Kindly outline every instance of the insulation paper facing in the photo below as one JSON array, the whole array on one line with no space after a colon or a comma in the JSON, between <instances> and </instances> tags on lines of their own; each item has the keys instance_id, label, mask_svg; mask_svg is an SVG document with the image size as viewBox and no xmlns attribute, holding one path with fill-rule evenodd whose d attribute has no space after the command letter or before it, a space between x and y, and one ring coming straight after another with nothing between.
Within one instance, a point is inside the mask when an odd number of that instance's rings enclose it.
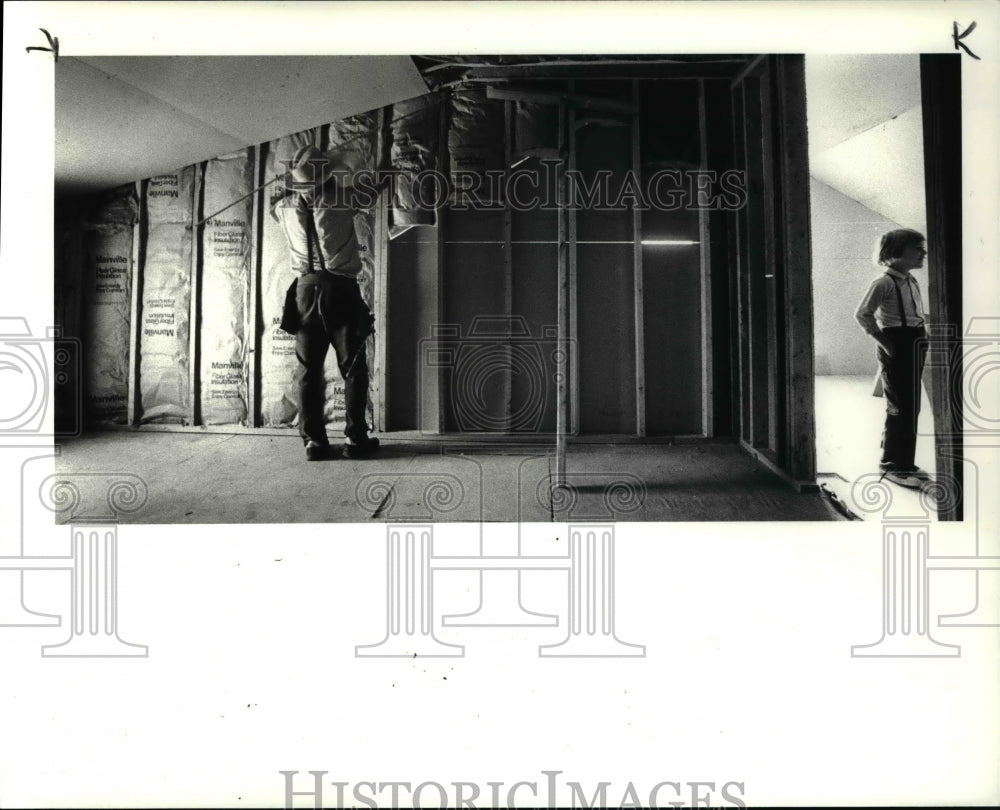
<instances>
[{"instance_id":1,"label":"insulation paper facing","mask_svg":"<svg viewBox=\"0 0 1000 810\"><path fill-rule=\"evenodd\" d=\"M364 171L374 173L378 167L378 146L377 119L374 113L366 113L332 123L327 128L328 150L336 150L337 157L345 162L353 172ZM374 209L358 209L354 216L354 225L362 267L357 278L362 297L369 308L373 310L374 290ZM325 415L328 423L333 423L342 428L346 413L344 385L335 361L335 354L331 351L328 356L325 371L327 390ZM373 337L367 340L367 356L373 357ZM370 397L367 405L368 419L371 423L372 407Z\"/></svg>"},{"instance_id":2,"label":"insulation paper facing","mask_svg":"<svg viewBox=\"0 0 1000 810\"><path fill-rule=\"evenodd\" d=\"M270 427L289 427L295 424L298 410L294 376L296 371L295 336L282 331L279 326L287 290L296 276L292 270L286 240L274 206L279 204L285 186L280 179L267 187L266 201L268 212L264 217L261 233L261 256L260 299L263 328L260 347L261 393L260 399L262 425ZM314 143L313 131L308 130L272 141L268 144L265 162L265 182L284 174L291 158L300 147Z\"/></svg>"},{"instance_id":3,"label":"insulation paper facing","mask_svg":"<svg viewBox=\"0 0 1000 810\"><path fill-rule=\"evenodd\" d=\"M142 270L143 274L139 353L140 422L187 422L191 409L190 386L190 352L191 262L192 234L191 229L195 168L191 165L175 173L150 178L146 190L147 234Z\"/></svg>"},{"instance_id":4,"label":"insulation paper facing","mask_svg":"<svg viewBox=\"0 0 1000 810\"><path fill-rule=\"evenodd\" d=\"M392 108L390 161L393 169L396 173L391 213L390 238L411 226L420 225L434 225L436 214L432 207L421 203L425 198L433 199L416 187L422 173L437 169L438 129L441 101L439 97L425 95L394 104Z\"/></svg>"},{"instance_id":5,"label":"insulation paper facing","mask_svg":"<svg viewBox=\"0 0 1000 810\"><path fill-rule=\"evenodd\" d=\"M85 307L85 344L89 351L84 359L86 371L86 397L88 421L106 424L125 424L128 416L133 228L138 214L132 186L125 186L117 191L114 198L92 213L86 228Z\"/></svg>"},{"instance_id":6,"label":"insulation paper facing","mask_svg":"<svg viewBox=\"0 0 1000 810\"><path fill-rule=\"evenodd\" d=\"M251 149L206 162L204 179L204 210L210 213L226 209L208 219L204 225L202 247L201 344L200 377L202 422L207 425L246 424L248 412L248 375L247 352L251 220L252 203L249 197L227 208L234 201L250 192L252 180Z\"/></svg>"},{"instance_id":7,"label":"insulation paper facing","mask_svg":"<svg viewBox=\"0 0 1000 810\"><path fill-rule=\"evenodd\" d=\"M504 149L503 145L504 117L503 102L488 99L485 90L454 90L451 95L450 124L448 135L448 145L453 193L470 186L470 175L484 175L487 171L504 171ZM479 197L486 199L490 189L489 182L482 182Z\"/></svg>"}]
</instances>

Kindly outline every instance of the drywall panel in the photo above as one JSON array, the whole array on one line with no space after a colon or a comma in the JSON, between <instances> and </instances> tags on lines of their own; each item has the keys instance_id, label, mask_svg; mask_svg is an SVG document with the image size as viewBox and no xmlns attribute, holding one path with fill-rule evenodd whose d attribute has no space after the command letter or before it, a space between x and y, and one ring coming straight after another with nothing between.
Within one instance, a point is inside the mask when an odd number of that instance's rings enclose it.
<instances>
[{"instance_id":1,"label":"drywall panel","mask_svg":"<svg viewBox=\"0 0 1000 810\"><path fill-rule=\"evenodd\" d=\"M174 170L178 167L237 149L243 144L236 138L215 128L210 122L194 118L123 80L110 75L82 58L61 55L55 67L54 125L55 129L54 176L56 190L60 193L90 193ZM119 135L128 132L127 139Z\"/></svg>"},{"instance_id":2,"label":"drywall panel","mask_svg":"<svg viewBox=\"0 0 1000 810\"><path fill-rule=\"evenodd\" d=\"M923 232L926 228L924 195L923 139L921 106L917 104L899 115L830 148L810 155L810 173L817 179L886 218Z\"/></svg>"},{"instance_id":3,"label":"drywall panel","mask_svg":"<svg viewBox=\"0 0 1000 810\"><path fill-rule=\"evenodd\" d=\"M60 191L86 193L166 172L332 121L425 93L427 88L408 55L374 56L107 56L61 57L55 67L56 124L55 183ZM110 133L129 132L127 139L111 137Z\"/></svg>"},{"instance_id":4,"label":"drywall panel","mask_svg":"<svg viewBox=\"0 0 1000 810\"><path fill-rule=\"evenodd\" d=\"M426 86L408 55L284 56L83 56L80 60L165 103L188 118L210 124L216 130L239 140L242 146L253 145L347 117L426 92ZM191 162L211 155L194 155Z\"/></svg>"},{"instance_id":5,"label":"drywall panel","mask_svg":"<svg viewBox=\"0 0 1000 810\"><path fill-rule=\"evenodd\" d=\"M207 162L204 177L204 213L211 216L203 225L202 240L200 393L202 422L207 425L227 425L246 424L248 416L248 321L251 260L250 237L252 203L249 197L215 214L251 190L253 161L249 150L245 150Z\"/></svg>"},{"instance_id":6,"label":"drywall panel","mask_svg":"<svg viewBox=\"0 0 1000 810\"><path fill-rule=\"evenodd\" d=\"M142 265L142 291L139 332L139 421L180 423L188 420L191 409L190 388L190 337L192 221L195 168L187 167L177 172L152 178L147 182L145 191L146 237Z\"/></svg>"},{"instance_id":7,"label":"drywall panel","mask_svg":"<svg viewBox=\"0 0 1000 810\"><path fill-rule=\"evenodd\" d=\"M882 272L872 264L872 254L881 235L900 226L822 183L812 179L810 184L812 236L815 355L816 375L874 375L876 370L874 343L857 324L854 318L855 309L874 277ZM924 271L918 271L916 275L926 294Z\"/></svg>"},{"instance_id":8,"label":"drywall panel","mask_svg":"<svg viewBox=\"0 0 1000 810\"><path fill-rule=\"evenodd\" d=\"M817 154L892 119L921 102L919 54L883 54L809 54L805 60L805 73L809 123L809 149L811 154Z\"/></svg>"}]
</instances>

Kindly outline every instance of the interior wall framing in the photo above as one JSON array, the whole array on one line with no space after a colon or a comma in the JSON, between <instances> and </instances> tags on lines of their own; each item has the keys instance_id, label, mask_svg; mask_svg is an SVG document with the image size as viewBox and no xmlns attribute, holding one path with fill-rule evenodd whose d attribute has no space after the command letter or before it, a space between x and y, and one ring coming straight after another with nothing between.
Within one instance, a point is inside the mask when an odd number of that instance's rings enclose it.
<instances>
[{"instance_id":1,"label":"interior wall framing","mask_svg":"<svg viewBox=\"0 0 1000 810\"><path fill-rule=\"evenodd\" d=\"M812 302L807 141L805 135L804 59L800 56L761 57L732 82L735 155L737 166L747 171L747 205L732 217L738 310L735 324L739 356L738 397L740 403L739 440L748 451L800 488L815 487L815 437L813 383Z\"/></svg>"},{"instance_id":2,"label":"interior wall framing","mask_svg":"<svg viewBox=\"0 0 1000 810\"><path fill-rule=\"evenodd\" d=\"M652 213L634 208L623 212L564 211L566 232L560 237L557 216L504 210L497 215L439 210L434 227L415 227L389 241L387 222L388 194L381 194L375 212L374 308L377 323L371 388L377 430L417 430L432 436L456 431L455 397L447 382L448 368L428 361L430 352L442 341L441 326L467 328L473 315L525 316L530 332L559 325L559 262L566 261L567 336L570 340L569 433L632 436L726 436L732 432L734 407L756 402L753 421L743 417L757 432L752 447L769 449L782 443L781 423L759 401L776 401L783 384L773 343L763 365L734 389L730 374L743 369L754 353L742 342L734 365L729 348L741 316L730 326L729 213L713 209ZM622 108L609 113L563 100L566 168L585 173L610 168L617 181L629 169L644 178L663 165L702 171L738 166L729 135L735 116L726 78L588 78L579 73L560 81L563 96L604 99ZM205 310L204 261L205 165L194 166L189 347L189 410L182 424L141 424L140 408L133 399L127 421L131 429L288 433L288 427L266 427L261 418L261 337L264 330L261 281L263 219L268 216L265 191L251 195L246 383L248 408L245 424L202 425L202 326ZM660 90L678 121L680 115L668 100L684 98L694 111L690 121L669 124L676 138L693 137L694 152L657 157L647 165L648 141L662 124L655 118ZM498 378L497 409L490 427L497 435L509 434L522 380L512 370L509 333L506 368ZM141 223L136 233L130 362L135 380L140 350L142 251L148 234ZM264 183L266 144L248 149L253 188ZM504 112L504 161L509 168L512 158L510 138L512 100L498 102ZM447 170L447 105L441 104L438 166ZM697 244L657 249L642 244L645 238L684 236ZM750 280L737 276L737 312L750 315ZM540 433L558 430L556 398L546 400ZM767 321L756 318L757 341L766 341L766 325L780 320L772 295Z\"/></svg>"}]
</instances>

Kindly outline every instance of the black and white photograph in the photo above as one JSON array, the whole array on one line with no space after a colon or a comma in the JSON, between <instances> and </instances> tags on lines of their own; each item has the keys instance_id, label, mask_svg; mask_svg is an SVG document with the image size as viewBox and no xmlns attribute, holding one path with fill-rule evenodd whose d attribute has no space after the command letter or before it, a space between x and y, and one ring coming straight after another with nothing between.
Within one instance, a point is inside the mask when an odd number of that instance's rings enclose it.
<instances>
[{"instance_id":1,"label":"black and white photograph","mask_svg":"<svg viewBox=\"0 0 1000 810\"><path fill-rule=\"evenodd\" d=\"M996 804L1000 703L1000 548L998 531L1000 344L997 6L985 2L704 2L334 3L8 3L4 29L3 270L9 292L2 322L0 645L4 658L0 805L14 807L594 807Z\"/></svg>"}]
</instances>

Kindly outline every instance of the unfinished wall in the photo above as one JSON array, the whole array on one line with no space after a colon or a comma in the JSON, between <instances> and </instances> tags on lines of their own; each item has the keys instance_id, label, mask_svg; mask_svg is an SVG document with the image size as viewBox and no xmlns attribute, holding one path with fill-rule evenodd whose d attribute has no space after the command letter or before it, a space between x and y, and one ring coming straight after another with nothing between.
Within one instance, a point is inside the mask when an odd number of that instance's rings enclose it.
<instances>
[{"instance_id":1,"label":"unfinished wall","mask_svg":"<svg viewBox=\"0 0 1000 810\"><path fill-rule=\"evenodd\" d=\"M283 231L271 209L281 182L272 182L256 193L249 192L285 173L282 162L305 142L341 147L359 169L375 169L378 134L376 115L359 116L142 181L90 200L60 202L56 236L58 317L84 345L85 418L89 424L245 427L291 427L296 424L294 337L278 330L285 293L293 278ZM359 281L364 298L374 307L374 213L361 210L355 220L363 266ZM332 350L326 364L328 422L335 431L343 422L343 386Z\"/></svg>"},{"instance_id":2,"label":"unfinished wall","mask_svg":"<svg viewBox=\"0 0 1000 810\"><path fill-rule=\"evenodd\" d=\"M126 187L106 202L100 203L85 215L83 238L84 247L82 280L83 314L82 325L84 381L84 415L87 422L113 425L124 424L128 417L131 310L133 275L133 231L136 223L137 205L132 190Z\"/></svg>"},{"instance_id":3,"label":"unfinished wall","mask_svg":"<svg viewBox=\"0 0 1000 810\"><path fill-rule=\"evenodd\" d=\"M184 423L191 411L190 319L192 299L192 280L193 214L195 205L196 171L192 165L174 174L151 178L145 186L145 235L142 260L142 285L139 337L139 422Z\"/></svg>"},{"instance_id":4,"label":"unfinished wall","mask_svg":"<svg viewBox=\"0 0 1000 810\"><path fill-rule=\"evenodd\" d=\"M96 394L120 403L99 418L121 424L286 429L296 426L294 338L277 329L292 276L281 227L273 210L284 161L303 143L342 148L354 169L376 169L384 158L399 172L395 188L354 218L364 266L358 283L378 322L367 351L372 378L370 419L381 429L477 433L554 432L556 425L557 278L560 258L557 196L560 92L599 103L564 102L564 153L579 185L599 188L597 204L577 201L565 215L571 291L568 331L574 351L571 378L572 430L579 434L698 435L717 430L706 414L717 405L705 365L711 356L728 354L727 340L713 346L711 302L726 291L724 272L710 280L707 215L686 195L670 211L644 205L633 195L659 169L697 172L707 164L706 144L731 138L727 109L706 128L699 80L577 80L535 84L554 101L493 98L486 90L438 95L302 132L136 184L140 208L137 224L121 226L119 246L128 265L133 239L138 248L134 287L119 278L114 286L116 321L98 318L104 330L125 339L125 351L101 349L103 337L94 338L95 350L120 364L90 383ZM516 203L485 179L471 207L461 188L493 170L503 183L516 168L538 179L518 186ZM428 209L412 179L431 167L452 181L451 195ZM336 433L343 418L343 386L331 350L326 367L328 425ZM664 239L685 244L648 245ZM93 313L93 295L82 308Z\"/></svg>"}]
</instances>

